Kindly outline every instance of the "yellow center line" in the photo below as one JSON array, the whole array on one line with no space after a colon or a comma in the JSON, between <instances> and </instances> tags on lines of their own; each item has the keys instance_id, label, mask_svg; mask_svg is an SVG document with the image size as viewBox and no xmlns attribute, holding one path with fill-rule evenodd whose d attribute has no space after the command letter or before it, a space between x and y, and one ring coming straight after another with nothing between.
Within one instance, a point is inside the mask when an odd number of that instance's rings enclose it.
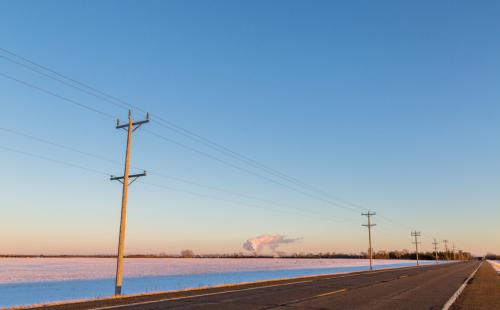
<instances>
[{"instance_id":1,"label":"yellow center line","mask_svg":"<svg viewBox=\"0 0 500 310\"><path fill-rule=\"evenodd\" d=\"M344 289L340 289L335 291L325 293L304 298L293 300L287 302L279 305L280 306L285 306L289 305L303 302L326 296L335 294L347 291L347 290L345 287Z\"/></svg>"},{"instance_id":2,"label":"yellow center line","mask_svg":"<svg viewBox=\"0 0 500 310\"><path fill-rule=\"evenodd\" d=\"M347 289L342 289L334 291L321 294L313 296L315 297L313 298L320 297L321 297L335 294L347 291Z\"/></svg>"}]
</instances>

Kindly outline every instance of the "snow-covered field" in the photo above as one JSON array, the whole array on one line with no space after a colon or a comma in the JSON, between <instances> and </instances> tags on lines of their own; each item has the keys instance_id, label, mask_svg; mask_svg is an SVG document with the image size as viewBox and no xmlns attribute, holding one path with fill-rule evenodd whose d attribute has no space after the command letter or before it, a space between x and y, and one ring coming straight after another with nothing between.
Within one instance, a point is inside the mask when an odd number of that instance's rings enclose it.
<instances>
[{"instance_id":1,"label":"snow-covered field","mask_svg":"<svg viewBox=\"0 0 500 310\"><path fill-rule=\"evenodd\" d=\"M497 272L498 273L500 273L500 261L498 261L488 260L488 261Z\"/></svg>"},{"instance_id":2,"label":"snow-covered field","mask_svg":"<svg viewBox=\"0 0 500 310\"><path fill-rule=\"evenodd\" d=\"M282 278L313 275L359 271L368 269L368 260L358 259L194 259L167 258L163 259L125 259L123 293L127 294L171 290ZM4 307L67 300L111 296L114 291L115 260L106 258L0 258L0 307ZM407 260L374 260L374 268L378 269L411 266L415 265L415 261ZM422 264L432 264L434 261L423 261Z\"/></svg>"}]
</instances>

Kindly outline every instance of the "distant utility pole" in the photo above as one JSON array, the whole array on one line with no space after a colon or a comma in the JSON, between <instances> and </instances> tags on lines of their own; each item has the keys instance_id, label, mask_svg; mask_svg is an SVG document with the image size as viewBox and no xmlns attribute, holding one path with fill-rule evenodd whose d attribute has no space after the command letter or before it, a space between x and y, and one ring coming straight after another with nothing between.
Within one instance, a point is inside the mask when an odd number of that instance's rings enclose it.
<instances>
[{"instance_id":1,"label":"distant utility pole","mask_svg":"<svg viewBox=\"0 0 500 310\"><path fill-rule=\"evenodd\" d=\"M372 260L373 258L373 253L371 235L371 228L377 224L371 224L371 216L373 216L377 214L375 212L371 213L369 210L367 213L362 213L363 216L367 216L367 224L362 224L362 226L364 226L368 228L369 244L369 254L370 266L370 270L373 270Z\"/></svg>"},{"instance_id":2,"label":"distant utility pole","mask_svg":"<svg viewBox=\"0 0 500 310\"><path fill-rule=\"evenodd\" d=\"M415 232L411 232L411 236L415 238L415 241L411 243L414 243L415 245L416 253L417 267L419 264L419 259L418 248L418 244L421 242L418 242L418 237L420 236L420 232L414 231Z\"/></svg>"},{"instance_id":3,"label":"distant utility pole","mask_svg":"<svg viewBox=\"0 0 500 310\"><path fill-rule=\"evenodd\" d=\"M452 254L453 260L456 260L455 251L455 246L453 242L452 247Z\"/></svg>"},{"instance_id":4,"label":"distant utility pole","mask_svg":"<svg viewBox=\"0 0 500 310\"><path fill-rule=\"evenodd\" d=\"M445 254L446 260L449 260L448 249L448 243L449 241L447 240L443 240L443 242L445 246Z\"/></svg>"},{"instance_id":5,"label":"distant utility pole","mask_svg":"<svg viewBox=\"0 0 500 310\"><path fill-rule=\"evenodd\" d=\"M437 248L438 242L437 242L435 237L433 242L434 246L435 255L436 265L438 262L438 255Z\"/></svg>"},{"instance_id":6,"label":"distant utility pole","mask_svg":"<svg viewBox=\"0 0 500 310\"><path fill-rule=\"evenodd\" d=\"M119 118L117 121L116 129L123 129L127 131L127 141L125 159L124 175L119 177L111 176L110 180L117 180L123 184L121 211L121 216L117 262L115 285L115 295L121 295L123 266L124 247L126 220L126 213L128 190L128 186L138 178L146 175L146 171L139 174L129 175L130 157L132 138L132 133L143 124L150 122L148 113L145 120L134 122L131 115L131 111L129 109L128 122L125 124L120 124ZM129 179L133 180L129 183Z\"/></svg>"}]
</instances>

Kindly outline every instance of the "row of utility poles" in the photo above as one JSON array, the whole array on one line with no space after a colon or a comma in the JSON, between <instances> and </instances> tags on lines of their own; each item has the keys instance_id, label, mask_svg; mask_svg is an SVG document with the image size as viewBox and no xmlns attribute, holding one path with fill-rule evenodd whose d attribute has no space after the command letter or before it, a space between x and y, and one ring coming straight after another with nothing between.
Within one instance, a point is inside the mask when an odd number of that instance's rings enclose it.
<instances>
[{"instance_id":1,"label":"row of utility poles","mask_svg":"<svg viewBox=\"0 0 500 310\"><path fill-rule=\"evenodd\" d=\"M126 223L126 213L128 193L128 186L140 177L146 176L146 171L136 174L130 174L130 165L131 149L133 132L146 123L150 122L149 114L146 115L146 119L139 121L134 121L130 109L129 111L127 123L120 123L120 120L117 120L116 129L123 129L127 131L126 149L125 156L124 172L123 176L111 176L110 180L115 180L122 183L121 221L120 220L119 238L116 269L115 288L115 295L121 295L122 289L122 280L123 268L125 235ZM367 213L362 213L362 215L367 217L367 224L361 224L368 228L369 247L368 252L369 252L370 270L373 269L372 227L376 226L376 224L372 223L372 217L377 213L368 211ZM420 232L415 231L410 233L415 239L414 243L416 252L417 265L419 265L418 248ZM437 247L437 243L434 238L434 246L436 262L438 262ZM444 240L446 251L446 259L448 259L448 240ZM454 244L453 246L453 260L455 258Z\"/></svg>"},{"instance_id":2,"label":"row of utility poles","mask_svg":"<svg viewBox=\"0 0 500 310\"><path fill-rule=\"evenodd\" d=\"M372 227L377 226L372 221L372 217L377 213L368 211L369 212L360 214L367 217L367 224L361 224L368 228L368 236L369 246L368 250L370 270L373 270L373 266L372 262L373 258L372 237ZM418 237L422 234L417 230L411 232L411 237L414 237L414 241L412 242L415 246L416 260L417 266L419 266L419 255L418 246L421 242L418 241ZM434 247L434 251L436 264L437 264L439 259L438 256L438 252L437 245L440 244L436 241L435 237L433 243ZM449 253L448 244L449 240L443 240L445 247L445 260L450 260ZM455 246L453 243L452 248L452 259L456 260Z\"/></svg>"}]
</instances>

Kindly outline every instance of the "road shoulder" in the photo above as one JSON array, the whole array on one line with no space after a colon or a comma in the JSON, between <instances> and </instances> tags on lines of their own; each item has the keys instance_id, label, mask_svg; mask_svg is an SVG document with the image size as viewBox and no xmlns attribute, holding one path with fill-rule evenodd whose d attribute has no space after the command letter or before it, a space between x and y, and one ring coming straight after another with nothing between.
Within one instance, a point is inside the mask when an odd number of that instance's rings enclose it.
<instances>
[{"instance_id":1,"label":"road shoulder","mask_svg":"<svg viewBox=\"0 0 500 310\"><path fill-rule=\"evenodd\" d=\"M471 279L463 292L451 308L455 310L462 309L498 309L500 302L500 277L490 263L484 262L477 272L475 276Z\"/></svg>"}]
</instances>

